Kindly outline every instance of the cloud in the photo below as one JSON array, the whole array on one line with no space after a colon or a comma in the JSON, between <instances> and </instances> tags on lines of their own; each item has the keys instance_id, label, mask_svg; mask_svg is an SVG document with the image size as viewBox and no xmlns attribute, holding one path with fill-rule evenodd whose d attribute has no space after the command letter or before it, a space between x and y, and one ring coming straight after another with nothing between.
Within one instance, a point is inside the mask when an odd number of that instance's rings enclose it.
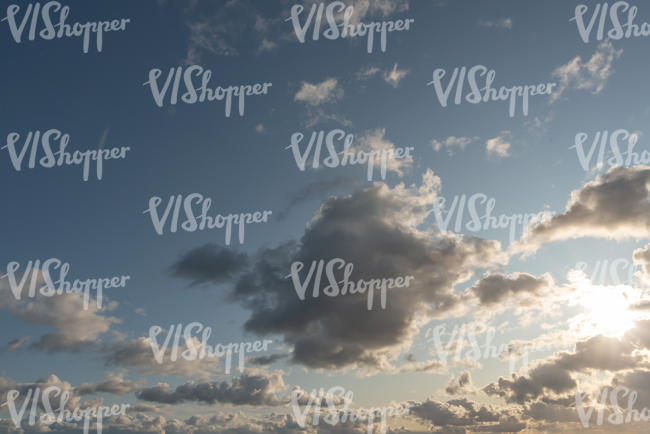
<instances>
[{"instance_id":1,"label":"cloud","mask_svg":"<svg viewBox=\"0 0 650 434\"><path fill-rule=\"evenodd\" d=\"M491 28L512 29L513 23L512 19L508 17L503 17L495 21L479 19L478 24L483 27Z\"/></svg>"},{"instance_id":2,"label":"cloud","mask_svg":"<svg viewBox=\"0 0 650 434\"><path fill-rule=\"evenodd\" d=\"M140 337L135 339L129 340L106 346L103 350L102 360L109 366L117 366L125 368L134 368L143 373L164 376L170 376L208 378L215 374L219 371L219 364L217 359L208 357L195 360L187 360L181 357L173 362L170 357L172 349L170 344L163 357L163 363L158 363L155 358L149 338ZM189 348L184 341L178 350L178 354ZM194 338L194 348L200 349L202 344Z\"/></svg>"},{"instance_id":3,"label":"cloud","mask_svg":"<svg viewBox=\"0 0 650 434\"><path fill-rule=\"evenodd\" d=\"M200 64L206 54L214 56L239 56L241 48L251 45L257 47L257 53L268 52L277 48L279 41L289 40L284 24L279 16L275 18L266 18L258 12L258 3L248 0L239 0L222 3L192 1L183 3L182 13L188 33L188 41L185 59L185 64ZM247 49L242 52L251 51Z\"/></svg>"},{"instance_id":4,"label":"cloud","mask_svg":"<svg viewBox=\"0 0 650 434\"><path fill-rule=\"evenodd\" d=\"M239 51L235 47L230 35L234 33L239 33L239 29L235 26L234 22L230 24L219 14L215 16L199 16L192 21L188 21L186 25L189 32L189 42L185 59L185 63L189 65L197 64L201 62L201 52L208 52L214 55L223 55L225 56L238 55Z\"/></svg>"},{"instance_id":5,"label":"cloud","mask_svg":"<svg viewBox=\"0 0 650 434\"><path fill-rule=\"evenodd\" d=\"M62 392L68 392L70 396L68 401L64 404L66 409L72 409L79 406L80 400L73 387L69 382L62 380L54 374L50 374L47 377L39 379L34 382L19 383L9 378L0 377L0 402L3 403L7 402L7 393L12 390L19 391L19 401L22 401L30 390L40 389L42 391L49 387L56 388ZM50 396L50 402L53 408L57 408L62 405L61 394L52 393ZM39 406L42 408L42 401Z\"/></svg>"},{"instance_id":6,"label":"cloud","mask_svg":"<svg viewBox=\"0 0 650 434\"><path fill-rule=\"evenodd\" d=\"M399 369L399 372L410 372L433 373L439 373L445 370L445 364L444 364L438 360L434 360L416 361L412 354L408 354L406 358L406 363L402 364Z\"/></svg>"},{"instance_id":7,"label":"cloud","mask_svg":"<svg viewBox=\"0 0 650 434\"><path fill-rule=\"evenodd\" d=\"M231 249L212 243L208 243L200 247L192 249L183 255L177 262L172 265L171 269L174 276L191 280L190 286L194 286L209 283L219 283L228 281L245 268L248 262L248 258L246 254L242 253L238 253Z\"/></svg>"},{"instance_id":8,"label":"cloud","mask_svg":"<svg viewBox=\"0 0 650 434\"><path fill-rule=\"evenodd\" d=\"M511 420L507 410L500 410L493 407L481 406L473 402L466 399L457 399L443 402L430 398L422 403L415 402L411 408L409 413L422 420L428 422L435 427L444 427L444 432L455 432L452 428L465 427L473 431L481 431L485 430L490 431L489 427L496 427L490 422L498 422L502 419L507 420ZM511 430L511 432L517 432L524 428Z\"/></svg>"},{"instance_id":9,"label":"cloud","mask_svg":"<svg viewBox=\"0 0 650 434\"><path fill-rule=\"evenodd\" d=\"M352 152L365 151L365 152L378 151L395 150L396 148L395 144L385 138L386 132L385 128L380 128L368 131L359 139L359 144L354 146L351 148ZM388 172L392 172L396 174L400 177L404 176L405 171L409 169L412 165L414 160L410 153L409 156L405 158L391 158L386 160L386 168Z\"/></svg>"},{"instance_id":10,"label":"cloud","mask_svg":"<svg viewBox=\"0 0 650 434\"><path fill-rule=\"evenodd\" d=\"M362 81L367 80L379 73L381 70L377 67L372 66L374 67L371 67L363 68L356 73L355 76L357 80Z\"/></svg>"},{"instance_id":11,"label":"cloud","mask_svg":"<svg viewBox=\"0 0 650 434\"><path fill-rule=\"evenodd\" d=\"M450 395L468 394L474 392L474 389L472 383L471 375L469 371L464 371L457 377L452 377L449 382L446 388L445 387L445 392Z\"/></svg>"},{"instance_id":12,"label":"cloud","mask_svg":"<svg viewBox=\"0 0 650 434\"><path fill-rule=\"evenodd\" d=\"M357 178L347 177L342 176L332 179L318 179L308 183L298 190L290 194L287 200L287 204L283 208L278 214L278 219L285 219L291 210L298 205L307 201L318 197L335 189L340 188L356 186L359 184Z\"/></svg>"},{"instance_id":13,"label":"cloud","mask_svg":"<svg viewBox=\"0 0 650 434\"><path fill-rule=\"evenodd\" d=\"M1 351L12 351L20 349L23 345L25 343L30 339L30 336L24 336L11 340L4 349L0 350Z\"/></svg>"},{"instance_id":14,"label":"cloud","mask_svg":"<svg viewBox=\"0 0 650 434\"><path fill-rule=\"evenodd\" d=\"M30 346L32 348L52 353L65 351L76 352L95 346L100 336L108 331L112 325L120 322L117 318L104 315L109 311L113 309L118 305L114 302L107 303L99 310L96 302L91 298L85 310L84 305L83 294L73 293L67 293L51 296L44 296L37 292L35 297L29 298L24 292L21 299L17 300L13 295L6 280L0 280L0 308L9 312L18 318L31 324L45 325L54 328L56 332L48 333L42 336ZM38 284L43 285L42 275L38 275Z\"/></svg>"},{"instance_id":15,"label":"cloud","mask_svg":"<svg viewBox=\"0 0 650 434\"><path fill-rule=\"evenodd\" d=\"M294 101L300 101L312 106L317 106L324 103L334 101L342 98L344 92L342 88L338 87L338 81L334 78L329 78L320 83L313 84L303 81L301 87L294 97Z\"/></svg>"},{"instance_id":16,"label":"cloud","mask_svg":"<svg viewBox=\"0 0 650 434\"><path fill-rule=\"evenodd\" d=\"M392 70L389 72L385 72L383 76L384 81L389 84L395 88L397 88L400 82L410 71L406 69L398 69L398 65L399 64L395 63Z\"/></svg>"},{"instance_id":17,"label":"cloud","mask_svg":"<svg viewBox=\"0 0 650 434\"><path fill-rule=\"evenodd\" d=\"M247 362L254 365L261 366L270 365L278 361L290 356L286 354L271 354L273 355L255 357L248 359Z\"/></svg>"},{"instance_id":18,"label":"cloud","mask_svg":"<svg viewBox=\"0 0 650 434\"><path fill-rule=\"evenodd\" d=\"M616 167L592 181L588 182L581 188L572 192L565 211L529 229L526 236L518 243L512 245L513 251L533 251L543 244L556 241L586 237L593 237L620 240L630 238L647 238L650 234L650 167L644 166L630 167Z\"/></svg>"},{"instance_id":19,"label":"cloud","mask_svg":"<svg viewBox=\"0 0 650 434\"><path fill-rule=\"evenodd\" d=\"M403 182L392 188L381 182L348 195L328 198L308 224L300 240L260 249L248 270L235 280L229 294L230 298L237 301L251 312L244 329L259 335L281 334L286 344L292 346L291 361L313 368L336 369L359 367L370 373L380 369L398 372L391 364L419 332L419 326L429 318L444 315L463 307L452 287L472 276L474 268L491 266L506 260L499 243L474 237L464 237L417 229L425 220L440 189L440 180L428 169L419 185L404 186ZM299 299L288 275L295 261L306 263L340 257L354 266L353 280L413 275L414 279L409 287L389 291L387 295L387 312L367 309L367 294L347 294L343 296Z\"/></svg>"},{"instance_id":20,"label":"cloud","mask_svg":"<svg viewBox=\"0 0 650 434\"><path fill-rule=\"evenodd\" d=\"M234 378L230 384L223 382L200 383L190 382L183 384L172 390L167 383L159 383L153 387L142 389L136 393L137 398L145 401L169 404L178 404L188 402L199 402L209 404L219 403L224 404L262 406L279 406L288 402L280 399L276 395L286 389L282 376L278 371L271 374L259 374L244 373L240 377Z\"/></svg>"},{"instance_id":21,"label":"cloud","mask_svg":"<svg viewBox=\"0 0 650 434\"><path fill-rule=\"evenodd\" d=\"M650 244L648 244L642 248L635 249L633 255L633 260L635 264L641 265L643 274L639 276L642 280L649 281L650 279Z\"/></svg>"},{"instance_id":22,"label":"cloud","mask_svg":"<svg viewBox=\"0 0 650 434\"><path fill-rule=\"evenodd\" d=\"M351 24L357 24L365 18L376 17L387 17L396 12L405 11L409 9L409 0L345 0L344 3L353 7L353 13L350 19ZM318 3L316 1L310 0L314 3Z\"/></svg>"},{"instance_id":23,"label":"cloud","mask_svg":"<svg viewBox=\"0 0 650 434\"><path fill-rule=\"evenodd\" d=\"M538 297L547 292L554 284L552 277L547 274L539 278L526 273L515 273L510 275L496 274L488 274L477 281L470 289L479 299L480 303L486 305L493 305L505 301L509 296L529 295L534 297Z\"/></svg>"},{"instance_id":24,"label":"cloud","mask_svg":"<svg viewBox=\"0 0 650 434\"><path fill-rule=\"evenodd\" d=\"M261 43L258 49L261 52L269 52L275 50L278 46L279 45L275 42L264 38Z\"/></svg>"},{"instance_id":25,"label":"cloud","mask_svg":"<svg viewBox=\"0 0 650 434\"><path fill-rule=\"evenodd\" d=\"M585 90L589 91L593 94L599 94L604 88L608 80L615 72L612 66L614 60L621 56L623 49L616 50L610 40L606 40L597 47L596 51L587 62L583 62L581 57L577 56L566 64L558 67L553 71L552 76L559 80L558 87L551 96L550 101L552 103L560 99L567 90Z\"/></svg>"},{"instance_id":26,"label":"cloud","mask_svg":"<svg viewBox=\"0 0 650 434\"><path fill-rule=\"evenodd\" d=\"M438 152L444 148L446 149L449 155L454 155L456 148L463 150L467 147L466 146L480 139L481 138L477 136L471 137L463 137L450 136L441 141L435 140L437 139L432 139L431 144L434 150Z\"/></svg>"},{"instance_id":27,"label":"cloud","mask_svg":"<svg viewBox=\"0 0 650 434\"><path fill-rule=\"evenodd\" d=\"M320 107L316 107L316 108L308 106L306 115L307 119L305 123L306 128L312 128L317 125L322 123L331 122L339 124L348 127L352 127L352 122L343 115L341 114L327 112Z\"/></svg>"},{"instance_id":28,"label":"cloud","mask_svg":"<svg viewBox=\"0 0 650 434\"><path fill-rule=\"evenodd\" d=\"M133 392L140 389L142 386L142 382L136 382L124 379L122 375L114 374L109 374L104 380L98 383L84 383L78 386L73 390L79 395L90 395L100 393L108 393L116 395L122 395Z\"/></svg>"},{"instance_id":29,"label":"cloud","mask_svg":"<svg viewBox=\"0 0 650 434\"><path fill-rule=\"evenodd\" d=\"M486 151L488 155L494 155L501 158L508 157L511 144L512 135L510 131L502 131L497 137L490 139L486 141Z\"/></svg>"},{"instance_id":30,"label":"cloud","mask_svg":"<svg viewBox=\"0 0 650 434\"><path fill-rule=\"evenodd\" d=\"M502 397L508 402L514 402L522 404L550 394L552 398L576 389L577 383L571 374L576 372L603 371L614 372L633 368L642 363L643 357L634 353L635 347L630 342L600 335L575 344L575 351L571 353L565 352L557 353L549 359L541 362L531 369L527 376L518 376L514 373L511 380L501 378L495 383L491 383L483 389L485 393Z\"/></svg>"}]
</instances>

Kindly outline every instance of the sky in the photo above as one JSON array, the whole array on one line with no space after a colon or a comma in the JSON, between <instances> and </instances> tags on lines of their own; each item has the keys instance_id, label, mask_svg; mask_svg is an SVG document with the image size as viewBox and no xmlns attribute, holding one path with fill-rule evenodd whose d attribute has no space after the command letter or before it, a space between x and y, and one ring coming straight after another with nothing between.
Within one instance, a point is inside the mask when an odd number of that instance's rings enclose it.
<instances>
[{"instance_id":1,"label":"sky","mask_svg":"<svg viewBox=\"0 0 650 434\"><path fill-rule=\"evenodd\" d=\"M601 394L618 388L623 409L634 392L634 409L650 408L650 243L650 158L646 128L650 117L646 35L624 37L629 13L641 32L650 12L642 2L613 2L602 16L603 2L507 0L351 0L331 2L337 26L390 22L403 30L388 32L384 49L378 32L369 51L367 36L328 38L326 13L317 41L307 18L319 1L204 0L64 1L49 4L52 24L67 6L66 24L123 21L102 34L101 50L91 26L87 51L82 37L47 38L43 15L24 17L30 2L19 0L0 10L0 51L6 61L1 88L0 180L4 201L0 245L0 406L18 389L20 405L29 391L55 386L71 395L66 408L128 403L128 412L103 420L107 433L363 433L369 422L312 423L318 410L307 403L336 398L335 386L352 393L350 409L409 406L409 412L370 426L376 432L406 433L545 432L647 432L647 422L616 423L617 405ZM240 371L236 353L228 370L224 358L170 359L191 347L192 336L161 350L162 364L156 360L156 345L192 322L211 329L207 344L268 342L265 350L247 351ZM353 266L350 281L412 277L408 286L388 288L384 307L378 288L370 310L367 293L326 296L327 274L308 280L309 269L336 259ZM85 306L82 293L29 294L29 283L46 284L48 273L43 263L52 257L69 265L68 281L129 276L99 293L94 287ZM532 86L526 114L520 93L511 116L508 100L472 102L471 70L480 91L491 74L494 89ZM84 432L79 422L15 423L7 406L0 407L0 432ZM378 159L369 178L368 163L334 164L347 139L352 155L388 155L384 174ZM186 207L199 216L202 206L218 226L231 214L232 229L184 226ZM63 139L71 159L89 157L87 177L82 164L48 164L47 145L56 154ZM191 80L198 89L203 78L210 90L204 100L191 103L184 83ZM91 155L110 155L102 161L101 180ZM586 425L580 408L597 407ZM461 88L449 85L459 75L468 77ZM17 300L14 281L28 282ZM320 159L313 152L322 131ZM171 231L176 205L179 229ZM37 270L27 272L27 263L38 260ZM333 265L338 282L345 267ZM59 269L50 268L49 277L59 280ZM231 85L231 111L224 100ZM241 226L240 213L251 213Z\"/></svg>"}]
</instances>

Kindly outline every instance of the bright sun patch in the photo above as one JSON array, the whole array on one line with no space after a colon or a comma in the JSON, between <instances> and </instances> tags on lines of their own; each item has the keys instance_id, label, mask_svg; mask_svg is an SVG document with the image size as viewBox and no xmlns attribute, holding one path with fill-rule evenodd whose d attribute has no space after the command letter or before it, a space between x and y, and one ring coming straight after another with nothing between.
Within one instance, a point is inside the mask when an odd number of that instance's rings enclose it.
<instances>
[{"instance_id":1,"label":"bright sun patch","mask_svg":"<svg viewBox=\"0 0 650 434\"><path fill-rule=\"evenodd\" d=\"M635 322L645 315L641 312L630 310L631 306L641 300L642 292L628 285L602 286L593 284L582 271L574 271L569 274L569 281L576 288L576 292L570 299L570 305L580 306L584 308L584 312L577 315L569 321L571 328L576 330L582 336L592 336L600 334L610 337L621 338L625 332L632 328Z\"/></svg>"}]
</instances>

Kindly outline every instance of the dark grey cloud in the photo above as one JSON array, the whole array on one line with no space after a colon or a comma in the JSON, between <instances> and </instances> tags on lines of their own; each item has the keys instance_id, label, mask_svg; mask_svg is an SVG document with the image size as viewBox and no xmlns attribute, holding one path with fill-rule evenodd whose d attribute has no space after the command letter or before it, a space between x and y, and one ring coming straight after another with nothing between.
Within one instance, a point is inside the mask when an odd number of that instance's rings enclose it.
<instances>
[{"instance_id":1,"label":"dark grey cloud","mask_svg":"<svg viewBox=\"0 0 650 434\"><path fill-rule=\"evenodd\" d=\"M488 305L498 303L503 301L511 295L516 295L524 293L531 295L542 295L542 293L553 285L553 281L551 277L547 275L538 278L532 275L525 273L515 273L511 275L495 274L486 275L476 282L470 289L479 299L482 304Z\"/></svg>"},{"instance_id":2,"label":"dark grey cloud","mask_svg":"<svg viewBox=\"0 0 650 434\"><path fill-rule=\"evenodd\" d=\"M184 254L171 268L172 274L177 277L185 278L191 281L191 285L194 286L206 283L219 283L228 281L245 268L248 262L248 258L246 254L236 252L231 249L212 243L208 243L204 245L193 249Z\"/></svg>"},{"instance_id":3,"label":"dark grey cloud","mask_svg":"<svg viewBox=\"0 0 650 434\"><path fill-rule=\"evenodd\" d=\"M0 351L14 351L20 349L30 338L30 336L24 336L22 337L16 338L12 340L1 350Z\"/></svg>"},{"instance_id":4,"label":"dark grey cloud","mask_svg":"<svg viewBox=\"0 0 650 434\"><path fill-rule=\"evenodd\" d=\"M247 362L253 365L261 366L270 365L280 360L285 359L290 356L286 354L271 354L273 355L265 356L253 357L247 360Z\"/></svg>"},{"instance_id":5,"label":"dark grey cloud","mask_svg":"<svg viewBox=\"0 0 650 434\"><path fill-rule=\"evenodd\" d=\"M531 369L528 375L520 376L513 374L511 379L500 378L496 383L492 383L482 389L485 393L502 397L508 402L513 402L521 404L549 395L555 397L575 390L577 384L571 374L578 372L586 372L590 370L615 372L633 368L643 363L643 357L633 353L635 349L633 345L625 340L621 341L617 339L599 335L582 342L577 343L574 352L570 353L565 352L557 353L551 358L540 363Z\"/></svg>"},{"instance_id":6,"label":"dark grey cloud","mask_svg":"<svg viewBox=\"0 0 650 434\"><path fill-rule=\"evenodd\" d=\"M468 236L442 235L437 231L422 231L417 227L424 221L439 188L439 179L429 171L424 176L421 186L404 187L403 183L392 189L380 182L347 196L332 197L323 204L299 241L290 241L278 246L260 249L251 260L251 265L233 284L228 296L251 311L244 330L261 335L281 334L292 347L292 362L316 368L334 369L358 366L374 369L390 369L388 365L411 341L418 332L417 319L424 316L439 317L461 308L462 297L454 294L454 286L470 278L475 269L505 263L505 257L498 242ZM313 298L309 289L306 300L300 300L288 276L293 262L306 263L301 279L305 276L312 261L327 260L340 257L355 267L350 280L365 280L406 276L414 276L409 287L388 290L386 311L379 309L367 310L367 294L347 294L343 296ZM322 273L321 288L327 285L326 275Z\"/></svg>"},{"instance_id":7,"label":"dark grey cloud","mask_svg":"<svg viewBox=\"0 0 650 434\"><path fill-rule=\"evenodd\" d=\"M596 237L612 239L647 238L650 234L650 168L646 166L624 167L626 166L611 168L607 173L587 183L581 188L572 192L565 211L532 228L519 245L513 246L514 250L534 250L546 243L584 237Z\"/></svg>"},{"instance_id":8,"label":"dark grey cloud","mask_svg":"<svg viewBox=\"0 0 650 434\"><path fill-rule=\"evenodd\" d=\"M268 374L255 374L245 373L238 377L233 379L231 383L223 382L198 383L192 382L185 383L172 390L167 383L159 383L153 387L142 389L136 393L137 398L145 401L169 404L177 404L189 402L199 402L209 404L219 403L237 405L268 406L276 406L285 404L289 401L279 399L277 395L286 389L281 375L277 373Z\"/></svg>"}]
</instances>

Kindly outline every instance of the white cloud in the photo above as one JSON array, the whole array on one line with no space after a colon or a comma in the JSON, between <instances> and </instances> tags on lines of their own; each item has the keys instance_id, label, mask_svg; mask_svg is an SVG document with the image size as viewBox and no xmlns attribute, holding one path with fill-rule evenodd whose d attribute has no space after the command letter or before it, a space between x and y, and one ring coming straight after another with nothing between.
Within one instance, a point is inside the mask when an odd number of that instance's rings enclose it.
<instances>
[{"instance_id":1,"label":"white cloud","mask_svg":"<svg viewBox=\"0 0 650 434\"><path fill-rule=\"evenodd\" d=\"M490 139L486 141L486 150L489 155L495 155L502 158L510 156L509 151L511 144L511 131L502 131L497 137Z\"/></svg>"},{"instance_id":2,"label":"white cloud","mask_svg":"<svg viewBox=\"0 0 650 434\"><path fill-rule=\"evenodd\" d=\"M370 131L360 138L360 145L357 147L353 147L354 151L362 150L365 151L379 151L391 149L395 150L395 144L385 138L385 128ZM404 171L412 166L413 162L413 158L410 154L408 157L399 159L393 158L387 160L386 167L388 171L394 172L401 177L404 175Z\"/></svg>"},{"instance_id":3,"label":"white cloud","mask_svg":"<svg viewBox=\"0 0 650 434\"><path fill-rule=\"evenodd\" d=\"M338 85L337 79L333 78L329 78L320 83L314 84L303 82L301 87L294 97L294 100L301 101L313 106L317 106L323 103L333 101L341 98L344 92Z\"/></svg>"},{"instance_id":4,"label":"white cloud","mask_svg":"<svg viewBox=\"0 0 650 434\"><path fill-rule=\"evenodd\" d=\"M599 94L604 88L608 80L615 72L612 67L613 61L623 53L623 49L615 50L611 41L607 40L599 45L596 51L587 62L583 62L581 57L577 56L573 59L564 65L560 66L553 71L552 75L559 80L557 89L551 96L551 104L561 98L565 91L572 89L589 91L593 94Z\"/></svg>"},{"instance_id":5,"label":"white cloud","mask_svg":"<svg viewBox=\"0 0 650 434\"><path fill-rule=\"evenodd\" d=\"M362 81L363 80L367 80L375 75L381 71L378 67L367 67L369 68L362 69L358 71L355 75L357 79L358 80Z\"/></svg>"},{"instance_id":6,"label":"white cloud","mask_svg":"<svg viewBox=\"0 0 650 434\"><path fill-rule=\"evenodd\" d=\"M277 48L278 44L265 38L264 38L261 43L261 44L258 49L261 52L267 51L271 51Z\"/></svg>"},{"instance_id":7,"label":"white cloud","mask_svg":"<svg viewBox=\"0 0 650 434\"><path fill-rule=\"evenodd\" d=\"M396 88L401 80L409 73L409 70L403 69L398 69L397 63L395 63L393 69L389 72L385 72L383 76L384 81L385 81L392 86Z\"/></svg>"},{"instance_id":8,"label":"white cloud","mask_svg":"<svg viewBox=\"0 0 650 434\"><path fill-rule=\"evenodd\" d=\"M450 136L440 141L432 138L431 145L435 151L439 151L445 148L450 155L454 155L455 151L455 148L459 148L460 150L464 150L469 144L480 139L478 136L470 137L463 137Z\"/></svg>"}]
</instances>

